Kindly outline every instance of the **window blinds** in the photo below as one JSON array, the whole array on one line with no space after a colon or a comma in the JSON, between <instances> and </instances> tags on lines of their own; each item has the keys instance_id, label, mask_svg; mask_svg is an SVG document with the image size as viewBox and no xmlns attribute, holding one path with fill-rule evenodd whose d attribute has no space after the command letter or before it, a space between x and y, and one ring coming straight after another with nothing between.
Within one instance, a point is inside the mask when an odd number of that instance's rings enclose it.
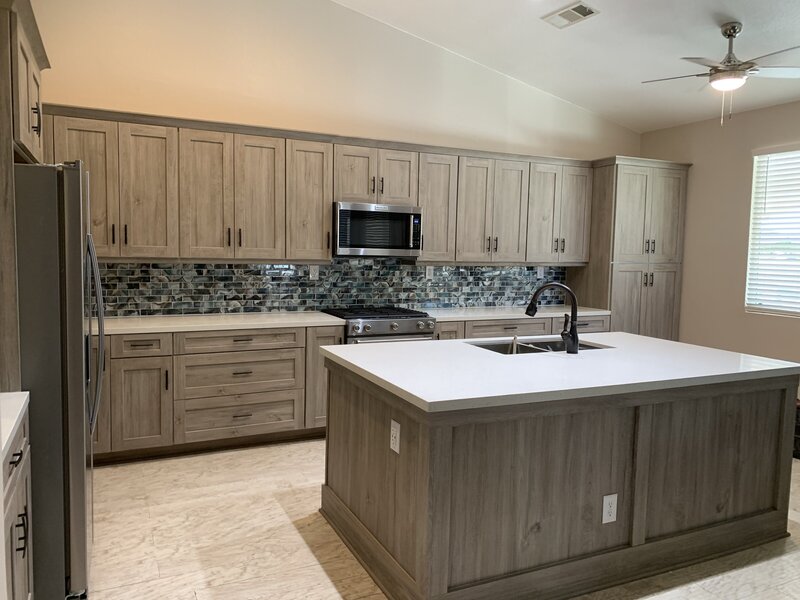
<instances>
[{"instance_id":1,"label":"window blinds","mask_svg":"<svg viewBox=\"0 0 800 600\"><path fill-rule=\"evenodd\" d=\"M750 233L745 308L761 311L800 314L800 150L755 156L754 163Z\"/></svg>"}]
</instances>

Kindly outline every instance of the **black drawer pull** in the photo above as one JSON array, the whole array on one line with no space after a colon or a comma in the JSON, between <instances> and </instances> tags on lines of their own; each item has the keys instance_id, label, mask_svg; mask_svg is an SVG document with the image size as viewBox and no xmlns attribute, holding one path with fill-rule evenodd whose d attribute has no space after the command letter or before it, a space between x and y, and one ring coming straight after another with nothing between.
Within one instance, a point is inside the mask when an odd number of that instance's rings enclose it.
<instances>
[{"instance_id":1,"label":"black drawer pull","mask_svg":"<svg viewBox=\"0 0 800 600\"><path fill-rule=\"evenodd\" d=\"M235 338L234 337L233 342L239 343L240 342L252 342L254 338L250 337L248 338Z\"/></svg>"},{"instance_id":2,"label":"black drawer pull","mask_svg":"<svg viewBox=\"0 0 800 600\"><path fill-rule=\"evenodd\" d=\"M503 330L514 330L518 329L518 326L504 326Z\"/></svg>"},{"instance_id":3,"label":"black drawer pull","mask_svg":"<svg viewBox=\"0 0 800 600\"><path fill-rule=\"evenodd\" d=\"M246 371L234 371L231 375L238 376L250 375L254 372L252 370L248 370Z\"/></svg>"},{"instance_id":4,"label":"black drawer pull","mask_svg":"<svg viewBox=\"0 0 800 600\"><path fill-rule=\"evenodd\" d=\"M587 322L582 322L584 323L579 322L575 324L578 327L586 327L591 326L591 323Z\"/></svg>"},{"instance_id":5,"label":"black drawer pull","mask_svg":"<svg viewBox=\"0 0 800 600\"><path fill-rule=\"evenodd\" d=\"M18 466L22 460L24 455L23 451L18 451L20 452L14 452L10 461L9 462L10 465L14 467Z\"/></svg>"},{"instance_id":6,"label":"black drawer pull","mask_svg":"<svg viewBox=\"0 0 800 600\"><path fill-rule=\"evenodd\" d=\"M251 413L244 413L246 414L233 415L232 418L235 419L240 419L249 418L253 416L253 414Z\"/></svg>"},{"instance_id":7,"label":"black drawer pull","mask_svg":"<svg viewBox=\"0 0 800 600\"><path fill-rule=\"evenodd\" d=\"M156 342L130 342L129 345L132 348L149 348L154 346Z\"/></svg>"}]
</instances>

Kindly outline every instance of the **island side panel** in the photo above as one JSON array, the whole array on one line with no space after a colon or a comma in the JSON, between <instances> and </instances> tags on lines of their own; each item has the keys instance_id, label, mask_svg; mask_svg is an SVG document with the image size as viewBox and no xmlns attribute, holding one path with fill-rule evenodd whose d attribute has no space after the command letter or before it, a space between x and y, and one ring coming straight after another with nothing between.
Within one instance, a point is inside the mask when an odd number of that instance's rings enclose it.
<instances>
[{"instance_id":1,"label":"island side panel","mask_svg":"<svg viewBox=\"0 0 800 600\"><path fill-rule=\"evenodd\" d=\"M457 587L628 544L630 535L635 418L635 408L621 408L562 415L527 418L455 427L453 432L450 549L450 587ZM617 513L615 522L602 524L603 495L617 494Z\"/></svg>"}]
</instances>

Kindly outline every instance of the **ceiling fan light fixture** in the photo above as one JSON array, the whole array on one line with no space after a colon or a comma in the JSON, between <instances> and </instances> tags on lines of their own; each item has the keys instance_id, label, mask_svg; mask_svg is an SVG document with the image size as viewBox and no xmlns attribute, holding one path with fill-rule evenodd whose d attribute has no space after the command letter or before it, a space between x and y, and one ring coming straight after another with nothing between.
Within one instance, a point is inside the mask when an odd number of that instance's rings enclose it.
<instances>
[{"instance_id":1,"label":"ceiling fan light fixture","mask_svg":"<svg viewBox=\"0 0 800 600\"><path fill-rule=\"evenodd\" d=\"M713 73L710 77L710 85L716 90L725 92L737 90L745 84L747 77L747 71L720 71L722 72Z\"/></svg>"}]
</instances>

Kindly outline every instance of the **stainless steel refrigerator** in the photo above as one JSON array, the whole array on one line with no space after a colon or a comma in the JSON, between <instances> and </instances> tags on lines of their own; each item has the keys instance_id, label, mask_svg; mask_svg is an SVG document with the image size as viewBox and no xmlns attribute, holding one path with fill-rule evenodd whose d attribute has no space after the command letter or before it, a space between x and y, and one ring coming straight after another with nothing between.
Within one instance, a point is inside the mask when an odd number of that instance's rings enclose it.
<instances>
[{"instance_id":1,"label":"stainless steel refrigerator","mask_svg":"<svg viewBox=\"0 0 800 600\"><path fill-rule=\"evenodd\" d=\"M60 165L18 165L15 169L16 220L22 388L30 391L30 438L32 457L32 538L35 597L45 600L86 598L88 591L92 521L92 440L101 394L104 372L103 303L97 259L90 231L89 176L79 162ZM94 355L91 350L93 332L99 335L99 348Z\"/></svg>"}]
</instances>

